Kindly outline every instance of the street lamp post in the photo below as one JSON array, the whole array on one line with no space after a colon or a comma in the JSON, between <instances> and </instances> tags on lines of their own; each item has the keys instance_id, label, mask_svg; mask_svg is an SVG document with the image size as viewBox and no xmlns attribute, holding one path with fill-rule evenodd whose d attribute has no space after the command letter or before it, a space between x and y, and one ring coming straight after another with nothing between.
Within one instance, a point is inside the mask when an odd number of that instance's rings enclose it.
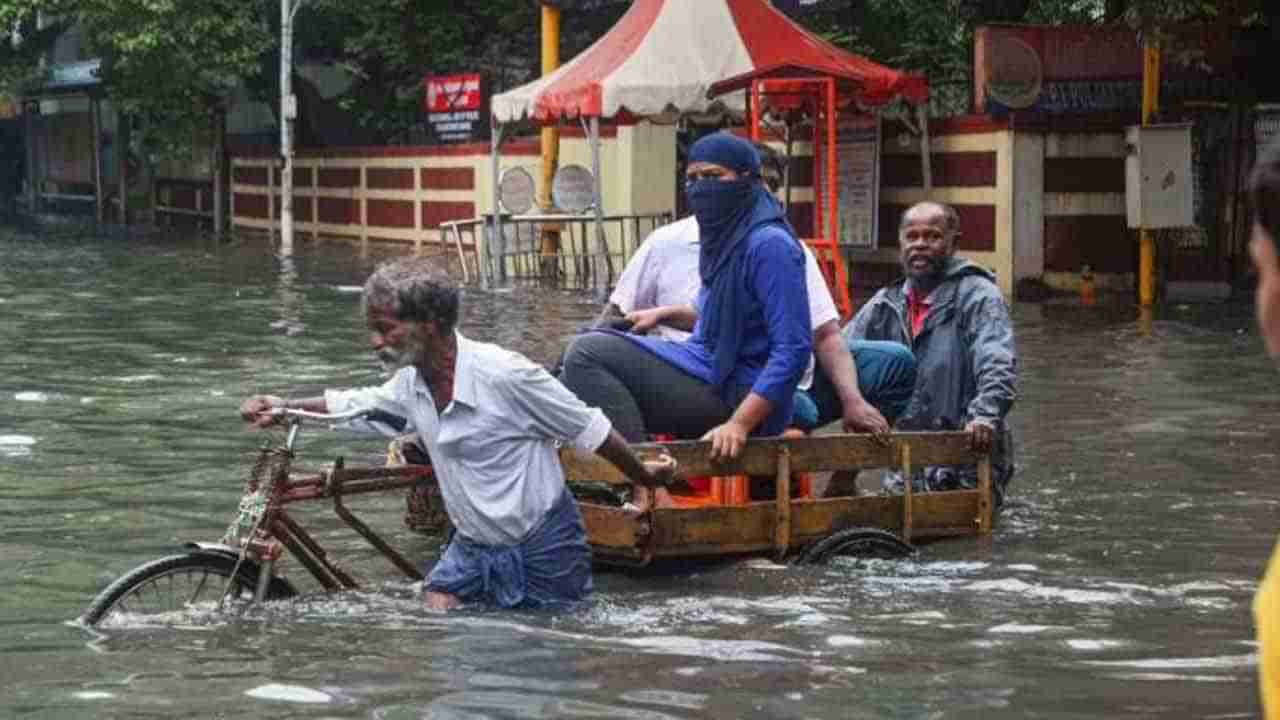
<instances>
[{"instance_id":1,"label":"street lamp post","mask_svg":"<svg viewBox=\"0 0 1280 720\"><path fill-rule=\"evenodd\" d=\"M292 68L293 19L305 0L281 0L280 102L280 151L283 162L281 178L281 209L280 216L281 238L281 254L290 255L293 249L293 131L297 113L297 102L292 90L291 78Z\"/></svg>"}]
</instances>

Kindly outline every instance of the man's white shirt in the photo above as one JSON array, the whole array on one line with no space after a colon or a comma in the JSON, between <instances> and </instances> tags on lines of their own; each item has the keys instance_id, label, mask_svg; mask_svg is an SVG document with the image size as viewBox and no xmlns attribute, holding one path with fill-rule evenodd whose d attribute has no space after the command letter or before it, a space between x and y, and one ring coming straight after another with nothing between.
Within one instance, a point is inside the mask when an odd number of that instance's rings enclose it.
<instances>
[{"instance_id":1,"label":"man's white shirt","mask_svg":"<svg viewBox=\"0 0 1280 720\"><path fill-rule=\"evenodd\" d=\"M429 388L414 367L402 368L381 386L349 390L327 390L324 395L329 413L340 413L359 408L375 407L407 419L428 451L449 517L463 536L479 544L509 546L522 541L565 492L565 480L557 449L559 442L592 452L603 444L612 426L600 409L588 407L543 368L521 355L491 344L472 341L457 333L457 353L452 401L439 414Z\"/></svg>"},{"instance_id":2,"label":"man's white shirt","mask_svg":"<svg viewBox=\"0 0 1280 720\"><path fill-rule=\"evenodd\" d=\"M624 313L668 305L695 304L701 283L699 273L699 230L695 216L691 215L683 219L655 229L640 246L625 267L609 300ZM809 300L811 324L815 330L824 323L839 319L839 313L813 252L801 241L805 253L806 283ZM689 337L689 332L659 325L656 331L662 336L675 341L683 341ZM799 385L800 389L808 389L812 383L815 362L812 357Z\"/></svg>"},{"instance_id":3,"label":"man's white shirt","mask_svg":"<svg viewBox=\"0 0 1280 720\"><path fill-rule=\"evenodd\" d=\"M655 229L638 248L626 265L609 300L624 313L668 305L693 304L700 288L699 265L699 233L696 218L691 215L683 219ZM655 330L659 335L675 341L683 341L689 337L689 332L659 324Z\"/></svg>"}]
</instances>

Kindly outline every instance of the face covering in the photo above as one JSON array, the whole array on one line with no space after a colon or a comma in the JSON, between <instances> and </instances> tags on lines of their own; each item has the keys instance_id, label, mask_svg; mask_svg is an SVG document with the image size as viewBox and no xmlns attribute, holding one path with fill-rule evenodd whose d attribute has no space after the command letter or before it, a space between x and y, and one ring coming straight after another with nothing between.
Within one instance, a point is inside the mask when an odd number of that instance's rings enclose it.
<instances>
[{"instance_id":1,"label":"face covering","mask_svg":"<svg viewBox=\"0 0 1280 720\"><path fill-rule=\"evenodd\" d=\"M703 256L720 254L719 246L727 239L728 231L735 223L739 222L756 201L753 181L740 179L726 181L707 179L700 179L688 184L686 194L691 208L698 222ZM719 268L707 268L702 272L705 279Z\"/></svg>"}]
</instances>

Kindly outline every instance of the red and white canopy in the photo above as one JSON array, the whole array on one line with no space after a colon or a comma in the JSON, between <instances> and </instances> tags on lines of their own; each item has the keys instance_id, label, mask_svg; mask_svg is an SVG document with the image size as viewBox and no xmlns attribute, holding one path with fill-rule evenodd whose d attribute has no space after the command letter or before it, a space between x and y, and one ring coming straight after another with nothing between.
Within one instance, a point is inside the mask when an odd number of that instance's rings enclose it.
<instances>
[{"instance_id":1,"label":"red and white canopy","mask_svg":"<svg viewBox=\"0 0 1280 720\"><path fill-rule=\"evenodd\" d=\"M611 117L624 112L637 117L723 110L743 112L745 96L740 91L710 100L708 96L714 84L716 95L748 86L751 77L827 75L856 85L855 95L862 104L877 105L902 97L911 102L922 102L929 95L925 78L895 70L833 46L803 29L765 0L634 0L628 11L613 28L583 53L547 76L492 98L492 114L500 124L528 117L545 122L562 117L590 116Z\"/></svg>"}]
</instances>

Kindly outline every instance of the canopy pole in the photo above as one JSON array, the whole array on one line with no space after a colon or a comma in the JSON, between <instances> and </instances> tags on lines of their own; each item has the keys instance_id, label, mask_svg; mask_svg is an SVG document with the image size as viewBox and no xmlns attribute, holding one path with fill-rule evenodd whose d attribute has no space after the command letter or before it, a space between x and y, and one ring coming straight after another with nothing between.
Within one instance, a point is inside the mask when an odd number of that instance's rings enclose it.
<instances>
[{"instance_id":1,"label":"canopy pole","mask_svg":"<svg viewBox=\"0 0 1280 720\"><path fill-rule=\"evenodd\" d=\"M554 4L544 3L541 8L541 69L544 77L555 71L560 65L560 47L561 9ZM548 212L552 205L551 187L559 159L560 132L557 125L549 125L541 129L541 184L538 195L539 204L542 212ZM541 278L552 279L556 278L557 262L560 251L560 229L558 225L544 222L541 226L540 269Z\"/></svg>"},{"instance_id":2,"label":"canopy pole","mask_svg":"<svg viewBox=\"0 0 1280 720\"><path fill-rule=\"evenodd\" d=\"M927 107L922 103L916 106L917 117L921 130L921 154L922 174L924 191L927 196L932 194L933 186L933 181L931 163L931 143L929 131Z\"/></svg>"},{"instance_id":3,"label":"canopy pole","mask_svg":"<svg viewBox=\"0 0 1280 720\"><path fill-rule=\"evenodd\" d=\"M497 249L497 275L499 279L505 276L505 271L501 244L502 232L502 226L500 196L500 149L505 125L496 124L491 134L491 169L492 191L492 213L493 217L492 228L488 241L481 244L481 262L483 266L481 277L492 282L494 278L494 269L491 265L491 255L489 246L491 241Z\"/></svg>"},{"instance_id":4,"label":"canopy pole","mask_svg":"<svg viewBox=\"0 0 1280 720\"><path fill-rule=\"evenodd\" d=\"M589 121L588 133L590 138L593 181L595 228L599 253L603 259L607 273L606 280L607 286L611 286L613 281L613 268L606 237L603 228L602 187L600 149L599 116L592 116Z\"/></svg>"},{"instance_id":5,"label":"canopy pole","mask_svg":"<svg viewBox=\"0 0 1280 720\"><path fill-rule=\"evenodd\" d=\"M1143 43L1143 74L1141 120L1142 127L1150 125L1159 105L1160 45L1148 37ZM1154 237L1150 229L1143 227L1139 229L1139 302L1141 307L1148 308L1154 305L1156 292L1155 259L1156 247Z\"/></svg>"}]
</instances>

